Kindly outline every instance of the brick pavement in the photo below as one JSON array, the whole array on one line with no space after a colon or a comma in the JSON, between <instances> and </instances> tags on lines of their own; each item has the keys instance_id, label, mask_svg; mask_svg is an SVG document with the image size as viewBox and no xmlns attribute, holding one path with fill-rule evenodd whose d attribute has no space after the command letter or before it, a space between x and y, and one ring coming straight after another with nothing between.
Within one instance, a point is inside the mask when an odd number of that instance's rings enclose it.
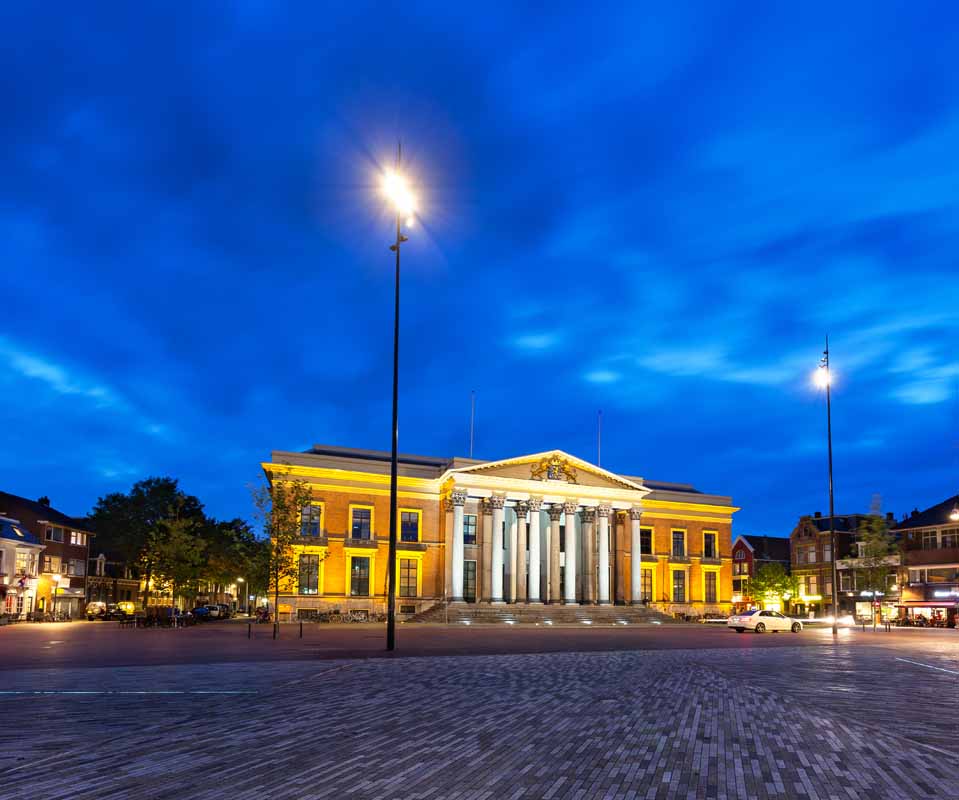
<instances>
[{"instance_id":1,"label":"brick pavement","mask_svg":"<svg viewBox=\"0 0 959 800\"><path fill-rule=\"evenodd\" d=\"M527 798L927 798L953 796L959 789L959 751L944 734L956 716L955 675L899 661L900 650L842 645L828 649L829 681L825 690L815 666L825 648L574 653L368 660L3 672L4 691L33 691L36 687L119 692L160 691L185 692L206 687L257 694L227 695L156 694L0 695L0 708L18 745L0 756L0 785L6 798L233 798ZM874 705L855 700L864 683L876 693ZM914 699L900 689L923 686ZM945 650L936 664L953 663Z\"/></svg>"}]
</instances>

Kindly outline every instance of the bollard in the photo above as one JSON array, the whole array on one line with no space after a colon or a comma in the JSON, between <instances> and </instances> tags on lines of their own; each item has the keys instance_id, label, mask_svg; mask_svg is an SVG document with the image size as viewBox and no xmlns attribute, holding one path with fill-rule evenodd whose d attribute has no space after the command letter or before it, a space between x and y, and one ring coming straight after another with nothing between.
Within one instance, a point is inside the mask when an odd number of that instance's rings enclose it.
<instances>
[{"instance_id":1,"label":"bollard","mask_svg":"<svg viewBox=\"0 0 959 800\"><path fill-rule=\"evenodd\" d=\"M299 628L299 638L303 639L303 623L304 622L300 621Z\"/></svg>"},{"instance_id":2,"label":"bollard","mask_svg":"<svg viewBox=\"0 0 959 800\"><path fill-rule=\"evenodd\" d=\"M252 628L252 624L248 622L248 639L251 639Z\"/></svg>"},{"instance_id":3,"label":"bollard","mask_svg":"<svg viewBox=\"0 0 959 800\"><path fill-rule=\"evenodd\" d=\"M277 639L278 631L278 624L276 621L273 626L273 637L271 637L275 640Z\"/></svg>"}]
</instances>

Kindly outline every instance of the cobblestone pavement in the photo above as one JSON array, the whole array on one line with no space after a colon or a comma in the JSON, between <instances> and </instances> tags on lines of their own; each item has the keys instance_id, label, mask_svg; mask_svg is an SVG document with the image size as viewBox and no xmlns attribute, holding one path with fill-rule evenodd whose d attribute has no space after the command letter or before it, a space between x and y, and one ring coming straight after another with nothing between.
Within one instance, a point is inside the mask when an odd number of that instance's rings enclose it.
<instances>
[{"instance_id":1,"label":"cobblestone pavement","mask_svg":"<svg viewBox=\"0 0 959 800\"><path fill-rule=\"evenodd\" d=\"M847 643L833 646L440 657L60 670L22 670L2 672L0 708L6 722L8 744L0 756L0 794L9 799L104 798L344 798L936 798L959 793L959 748L955 740L959 663L950 640L934 652ZM91 694L32 694L52 690L95 692ZM243 694L188 694L208 690Z\"/></svg>"}]
</instances>

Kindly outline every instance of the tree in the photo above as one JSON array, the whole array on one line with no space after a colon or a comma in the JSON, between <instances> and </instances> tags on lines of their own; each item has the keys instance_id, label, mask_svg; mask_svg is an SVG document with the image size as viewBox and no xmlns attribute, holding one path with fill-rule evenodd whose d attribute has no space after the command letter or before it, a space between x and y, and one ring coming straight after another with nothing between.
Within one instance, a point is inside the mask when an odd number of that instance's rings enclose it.
<instances>
[{"instance_id":1,"label":"tree","mask_svg":"<svg viewBox=\"0 0 959 800\"><path fill-rule=\"evenodd\" d=\"M799 583L797 578L786 571L785 567L779 563L773 562L764 564L757 569L756 573L749 581L748 589L749 595L754 602L763 605L776 599L781 599L787 608L792 597L798 596L799 590Z\"/></svg>"},{"instance_id":2,"label":"tree","mask_svg":"<svg viewBox=\"0 0 959 800\"><path fill-rule=\"evenodd\" d=\"M301 511L312 501L312 493L309 484L301 480L293 480L276 476L270 485L252 488L256 517L262 527L267 544L262 556L268 581L268 588L274 595L274 618L278 623L279 597L281 591L292 589L299 576L299 554L296 546L300 543L301 531ZM274 624L274 637L277 632Z\"/></svg>"},{"instance_id":3,"label":"tree","mask_svg":"<svg viewBox=\"0 0 959 800\"><path fill-rule=\"evenodd\" d=\"M870 592L873 624L874 630L877 622L876 615L877 598L888 590L888 576L894 573L895 567L890 556L894 555L896 548L895 540L889 533L885 518L877 514L866 517L861 521L858 532L861 555L857 560L856 573L856 588Z\"/></svg>"},{"instance_id":4,"label":"tree","mask_svg":"<svg viewBox=\"0 0 959 800\"><path fill-rule=\"evenodd\" d=\"M150 548L154 556L153 566L156 576L155 585L159 588L170 588L173 605L178 591L195 599L204 564L204 553L207 544L198 534L198 523L190 518L175 518L158 524L156 533Z\"/></svg>"},{"instance_id":5,"label":"tree","mask_svg":"<svg viewBox=\"0 0 959 800\"><path fill-rule=\"evenodd\" d=\"M117 492L99 498L89 518L96 536L93 546L114 554L126 563L137 568L144 581L143 605L148 606L151 581L156 567L157 547L162 540L163 524L173 518L192 520L202 524L206 520L200 500L180 490L177 480L169 477L153 477L135 483L128 494Z\"/></svg>"}]
</instances>

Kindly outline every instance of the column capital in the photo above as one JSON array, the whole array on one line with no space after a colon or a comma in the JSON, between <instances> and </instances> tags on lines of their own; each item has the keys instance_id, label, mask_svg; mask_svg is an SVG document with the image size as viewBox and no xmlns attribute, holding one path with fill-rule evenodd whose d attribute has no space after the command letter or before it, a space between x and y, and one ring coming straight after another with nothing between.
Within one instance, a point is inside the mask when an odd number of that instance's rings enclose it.
<instances>
[{"instance_id":1,"label":"column capital","mask_svg":"<svg viewBox=\"0 0 959 800\"><path fill-rule=\"evenodd\" d=\"M578 508L579 504L573 501L566 501L563 505L563 509L564 513L568 515L577 513Z\"/></svg>"},{"instance_id":2,"label":"column capital","mask_svg":"<svg viewBox=\"0 0 959 800\"><path fill-rule=\"evenodd\" d=\"M596 509L596 514L600 517L610 517L613 511L611 505L599 505Z\"/></svg>"},{"instance_id":3,"label":"column capital","mask_svg":"<svg viewBox=\"0 0 959 800\"><path fill-rule=\"evenodd\" d=\"M563 507L558 504L553 504L548 508L549 517L552 522L558 522L562 515L563 511Z\"/></svg>"},{"instance_id":4,"label":"column capital","mask_svg":"<svg viewBox=\"0 0 959 800\"><path fill-rule=\"evenodd\" d=\"M528 509L532 512L537 513L541 510L543 503L543 499L540 497L531 497L527 503Z\"/></svg>"},{"instance_id":5,"label":"column capital","mask_svg":"<svg viewBox=\"0 0 959 800\"><path fill-rule=\"evenodd\" d=\"M525 516L529 508L529 504L525 501L518 501L515 506L515 512L521 520L525 521Z\"/></svg>"},{"instance_id":6,"label":"column capital","mask_svg":"<svg viewBox=\"0 0 959 800\"><path fill-rule=\"evenodd\" d=\"M581 518L584 523L593 523L595 519L596 513L596 509L592 507L584 507L581 513Z\"/></svg>"},{"instance_id":7,"label":"column capital","mask_svg":"<svg viewBox=\"0 0 959 800\"><path fill-rule=\"evenodd\" d=\"M504 495L492 495L489 499L489 504L492 509L497 510L502 510L505 506L505 499L506 499Z\"/></svg>"},{"instance_id":8,"label":"column capital","mask_svg":"<svg viewBox=\"0 0 959 800\"><path fill-rule=\"evenodd\" d=\"M642 509L637 507L629 508L629 513L630 519L634 521L638 521L641 519Z\"/></svg>"},{"instance_id":9,"label":"column capital","mask_svg":"<svg viewBox=\"0 0 959 800\"><path fill-rule=\"evenodd\" d=\"M492 514L492 507L488 499L482 498L480 502L480 508L482 514L487 516Z\"/></svg>"},{"instance_id":10,"label":"column capital","mask_svg":"<svg viewBox=\"0 0 959 800\"><path fill-rule=\"evenodd\" d=\"M462 489L456 489L451 492L449 497L451 504L457 506L464 506L467 498L467 492Z\"/></svg>"},{"instance_id":11,"label":"column capital","mask_svg":"<svg viewBox=\"0 0 959 800\"><path fill-rule=\"evenodd\" d=\"M443 504L445 512L452 512L454 504L450 496L443 497Z\"/></svg>"}]
</instances>

